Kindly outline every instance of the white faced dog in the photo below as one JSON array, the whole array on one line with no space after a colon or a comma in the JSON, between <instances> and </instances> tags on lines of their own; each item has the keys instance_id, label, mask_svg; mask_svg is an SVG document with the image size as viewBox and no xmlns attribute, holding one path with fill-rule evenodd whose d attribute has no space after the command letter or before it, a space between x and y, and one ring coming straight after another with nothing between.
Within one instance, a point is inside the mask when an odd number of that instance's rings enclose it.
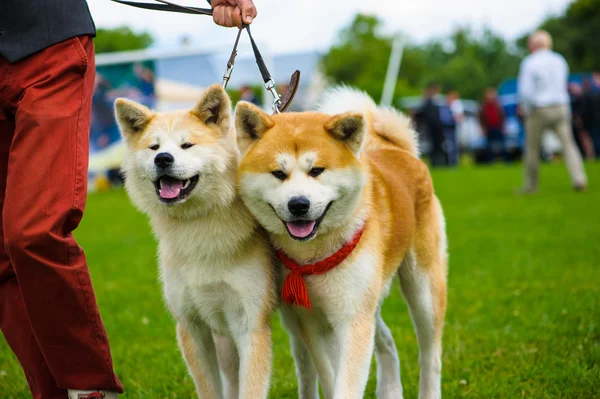
<instances>
[{"instance_id":1,"label":"white faced dog","mask_svg":"<svg viewBox=\"0 0 600 399\"><path fill-rule=\"evenodd\" d=\"M238 152L231 124L231 105L226 93L219 85L212 85L192 110L163 113L153 113L143 105L124 99L116 100L116 116L127 146L127 154L123 165L127 192L137 208L149 216L153 231L159 242L159 263L166 301L177 321L178 341L201 398L265 398L268 392L271 362L271 340L270 319L276 303L273 256L267 239L236 193L236 174L238 166Z\"/></svg>"}]
</instances>

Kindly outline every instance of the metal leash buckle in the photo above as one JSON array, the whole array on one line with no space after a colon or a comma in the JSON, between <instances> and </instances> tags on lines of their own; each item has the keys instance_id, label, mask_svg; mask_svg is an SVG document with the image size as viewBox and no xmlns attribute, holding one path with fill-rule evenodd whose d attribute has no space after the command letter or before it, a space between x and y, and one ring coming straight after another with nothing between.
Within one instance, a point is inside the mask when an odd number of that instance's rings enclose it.
<instances>
[{"instance_id":1,"label":"metal leash buckle","mask_svg":"<svg viewBox=\"0 0 600 399\"><path fill-rule=\"evenodd\" d=\"M232 72L234 68L233 64L228 64L224 75L223 74L223 78L222 85L225 90L226 89L231 76Z\"/></svg>"},{"instance_id":2,"label":"metal leash buckle","mask_svg":"<svg viewBox=\"0 0 600 399\"><path fill-rule=\"evenodd\" d=\"M281 99L280 95L277 93L276 88L274 81L271 79L265 83L265 88L270 92L273 97L272 109L276 114L280 114Z\"/></svg>"}]
</instances>

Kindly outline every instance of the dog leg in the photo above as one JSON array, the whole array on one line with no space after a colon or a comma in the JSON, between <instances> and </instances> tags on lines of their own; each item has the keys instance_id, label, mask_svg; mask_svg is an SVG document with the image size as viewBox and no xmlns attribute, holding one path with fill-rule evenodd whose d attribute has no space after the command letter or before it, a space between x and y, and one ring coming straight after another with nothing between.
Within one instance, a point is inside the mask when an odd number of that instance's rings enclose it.
<instances>
[{"instance_id":1,"label":"dog leg","mask_svg":"<svg viewBox=\"0 0 600 399\"><path fill-rule=\"evenodd\" d=\"M317 372L309 352L302 339L299 322L295 312L286 306L281 306L280 311L281 320L284 327L288 333L295 365L298 384L299 399L318 399L318 383Z\"/></svg>"},{"instance_id":2,"label":"dog leg","mask_svg":"<svg viewBox=\"0 0 600 399\"><path fill-rule=\"evenodd\" d=\"M215 335L214 338L222 379L225 399L237 399L239 396L239 372L240 364L238 352L234 340L228 337Z\"/></svg>"},{"instance_id":3,"label":"dog leg","mask_svg":"<svg viewBox=\"0 0 600 399\"><path fill-rule=\"evenodd\" d=\"M269 323L261 328L251 331L247 334L241 335L238 339L237 345L240 357L240 393L239 398L244 399L255 399L266 398L268 393L271 367L272 351L271 331Z\"/></svg>"},{"instance_id":4,"label":"dog leg","mask_svg":"<svg viewBox=\"0 0 600 399\"><path fill-rule=\"evenodd\" d=\"M178 322L177 329L177 334L179 345L195 383L199 397L202 399L218 399L222 398L222 390L218 368L214 366L218 364L211 329L207 326L197 327L195 326L189 329Z\"/></svg>"},{"instance_id":5,"label":"dog leg","mask_svg":"<svg viewBox=\"0 0 600 399\"><path fill-rule=\"evenodd\" d=\"M335 378L335 387L333 395L333 399L359 399L363 397L369 373L370 362L373 355L375 324L375 317L374 313L362 313L349 322L336 326L335 332L339 350L339 356L336 364L337 368Z\"/></svg>"},{"instance_id":6,"label":"dog leg","mask_svg":"<svg viewBox=\"0 0 600 399\"><path fill-rule=\"evenodd\" d=\"M437 261L444 264L428 264L420 263L419 259L415 259L413 254L408 256L412 259L405 260L399 271L400 280L402 292L408 306L417 336L419 347L420 380L419 389L419 399L441 399L441 374L442 332L445 309L446 281L444 260Z\"/></svg>"},{"instance_id":7,"label":"dog leg","mask_svg":"<svg viewBox=\"0 0 600 399\"><path fill-rule=\"evenodd\" d=\"M334 332L329 325L324 325L317 319L310 316L303 319L299 320L299 330L301 338L310 354L312 360L318 375L318 381L321 385L322 390L325 398L329 399L334 396L335 380L335 362L338 357L336 338ZM288 305L282 305L282 307L288 307Z\"/></svg>"},{"instance_id":8,"label":"dog leg","mask_svg":"<svg viewBox=\"0 0 600 399\"><path fill-rule=\"evenodd\" d=\"M376 317L375 342L375 354L377 366L377 398L382 399L403 399L403 394L400 375L400 362L394 340L390 330L385 323L381 315L381 309L378 309Z\"/></svg>"}]
</instances>

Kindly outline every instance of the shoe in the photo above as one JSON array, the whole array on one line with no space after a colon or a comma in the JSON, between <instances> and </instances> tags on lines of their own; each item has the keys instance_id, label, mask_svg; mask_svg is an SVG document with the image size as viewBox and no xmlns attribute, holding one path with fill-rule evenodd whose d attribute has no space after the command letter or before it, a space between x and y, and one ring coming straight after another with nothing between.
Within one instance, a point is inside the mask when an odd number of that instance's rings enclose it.
<instances>
[{"instance_id":1,"label":"shoe","mask_svg":"<svg viewBox=\"0 0 600 399\"><path fill-rule=\"evenodd\" d=\"M537 190L535 189L528 188L524 187L522 187L515 190L515 194L519 196L523 196L532 195L536 194Z\"/></svg>"},{"instance_id":2,"label":"shoe","mask_svg":"<svg viewBox=\"0 0 600 399\"><path fill-rule=\"evenodd\" d=\"M574 190L579 193L581 193L587 191L587 185L583 184L578 184L574 185Z\"/></svg>"},{"instance_id":3,"label":"shoe","mask_svg":"<svg viewBox=\"0 0 600 399\"><path fill-rule=\"evenodd\" d=\"M113 392L103 391L77 390L68 390L68 398L71 399L117 399L117 393Z\"/></svg>"}]
</instances>

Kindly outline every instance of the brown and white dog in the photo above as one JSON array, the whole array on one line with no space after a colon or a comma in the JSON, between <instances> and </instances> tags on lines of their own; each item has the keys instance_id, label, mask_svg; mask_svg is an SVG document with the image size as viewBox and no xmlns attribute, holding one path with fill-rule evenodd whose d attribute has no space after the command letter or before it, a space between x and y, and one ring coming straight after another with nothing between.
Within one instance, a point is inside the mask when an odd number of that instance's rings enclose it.
<instances>
[{"instance_id":1,"label":"brown and white dog","mask_svg":"<svg viewBox=\"0 0 600 399\"><path fill-rule=\"evenodd\" d=\"M290 334L299 382L300 398L318 398L317 375L326 398L346 399L363 397L373 350L377 360L377 394L379 398L402 398L398 356L392 336L381 315L380 307L389 290L393 277L397 275L416 330L420 352L420 399L441 397L441 341L446 302L447 245L442 208L434 192L428 168L419 158L416 135L405 117L393 110L378 108L367 95L350 89L342 88L328 92L318 112L289 113L270 116L248 103L239 103L236 109L235 126L243 157L238 174L239 191L246 205L268 232L280 258L281 283L284 302L281 308L282 319Z\"/></svg>"},{"instance_id":2,"label":"brown and white dog","mask_svg":"<svg viewBox=\"0 0 600 399\"><path fill-rule=\"evenodd\" d=\"M125 185L132 202L149 216L154 233L159 242L159 263L166 301L178 322L178 341L201 398L265 398L268 392L271 363L271 340L270 319L276 305L276 282L272 251L266 235L238 197L235 187L239 156L231 123L231 105L226 93L218 84L209 88L193 110L155 114L141 104L122 99L116 101L116 116L127 146L127 152L123 167L126 176ZM219 368L223 374L223 385Z\"/></svg>"}]
</instances>

